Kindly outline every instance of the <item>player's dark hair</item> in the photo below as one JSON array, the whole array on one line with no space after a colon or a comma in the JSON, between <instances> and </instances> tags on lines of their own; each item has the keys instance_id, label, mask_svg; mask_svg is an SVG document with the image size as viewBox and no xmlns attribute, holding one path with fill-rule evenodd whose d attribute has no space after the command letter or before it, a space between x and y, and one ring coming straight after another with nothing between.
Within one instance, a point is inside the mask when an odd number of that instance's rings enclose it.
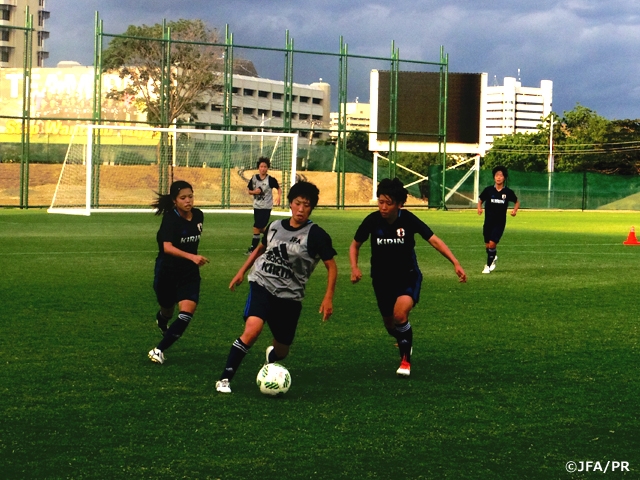
<instances>
[{"instance_id":1,"label":"player's dark hair","mask_svg":"<svg viewBox=\"0 0 640 480\"><path fill-rule=\"evenodd\" d=\"M174 201L181 190L187 188L193 191L193 187L186 181L179 180L172 183L169 190L169 194L161 195L163 194L156 193L157 197L156 201L150 205L156 210L155 215L160 215L172 211L175 207Z\"/></svg>"},{"instance_id":2,"label":"player's dark hair","mask_svg":"<svg viewBox=\"0 0 640 480\"><path fill-rule=\"evenodd\" d=\"M290 204L295 198L301 197L309 201L312 210L317 206L319 199L319 190L315 184L305 181L300 181L295 184L290 189L287 197Z\"/></svg>"},{"instance_id":3,"label":"player's dark hair","mask_svg":"<svg viewBox=\"0 0 640 480\"><path fill-rule=\"evenodd\" d=\"M261 163L266 163L268 169L269 167L270 169L270 162L269 158L265 157L259 157L257 161L256 169L257 168L259 168Z\"/></svg>"},{"instance_id":4,"label":"player's dark hair","mask_svg":"<svg viewBox=\"0 0 640 480\"><path fill-rule=\"evenodd\" d=\"M408 194L408 190L404 186L402 182L397 178L392 179L383 179L378 185L376 196L379 197L382 195L385 195L389 197L397 203L404 205L406 202Z\"/></svg>"},{"instance_id":5,"label":"player's dark hair","mask_svg":"<svg viewBox=\"0 0 640 480\"><path fill-rule=\"evenodd\" d=\"M492 174L495 178L495 174L500 171L507 180L508 176L508 172L507 168L501 165L494 167L492 171Z\"/></svg>"}]
</instances>

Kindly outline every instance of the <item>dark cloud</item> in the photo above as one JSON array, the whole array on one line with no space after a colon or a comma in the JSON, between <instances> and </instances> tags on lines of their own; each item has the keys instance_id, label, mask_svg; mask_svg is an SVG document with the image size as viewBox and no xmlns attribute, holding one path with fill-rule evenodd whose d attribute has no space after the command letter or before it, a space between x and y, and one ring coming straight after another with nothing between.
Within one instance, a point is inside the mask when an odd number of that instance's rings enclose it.
<instances>
[{"instance_id":1,"label":"dark cloud","mask_svg":"<svg viewBox=\"0 0 640 480\"><path fill-rule=\"evenodd\" d=\"M451 72L487 72L492 83L494 75L501 84L503 76L516 76L519 70L524 86L538 86L542 78L554 81L554 110L560 114L580 103L609 118L639 118L640 74L636 53L640 48L640 1L544 0L533 2L522 0L455 0L445 3L433 0L398 0L391 2L353 0L268 2L263 0L210 1L140 0L134 2L85 0L81 2L66 0L49 0L51 15L48 25L51 35L47 45L51 55L48 65L52 66L60 60L77 60L84 64L92 64L94 16L98 9L107 33L122 33L129 24L154 24L166 19L199 18L222 31L227 23L234 35L234 42L241 45L283 48L286 29L294 39L296 49L338 53L340 36L344 38L351 54L388 57L394 40L402 58L437 62L441 44L449 56ZM337 87L337 57L296 55L296 81L307 83L322 78ZM364 102L368 95L368 71L372 68L388 68L388 62L351 59L349 65L349 101L358 96ZM239 48L239 55L253 60L262 76L279 79L284 71L280 52L260 52Z\"/></svg>"}]
</instances>

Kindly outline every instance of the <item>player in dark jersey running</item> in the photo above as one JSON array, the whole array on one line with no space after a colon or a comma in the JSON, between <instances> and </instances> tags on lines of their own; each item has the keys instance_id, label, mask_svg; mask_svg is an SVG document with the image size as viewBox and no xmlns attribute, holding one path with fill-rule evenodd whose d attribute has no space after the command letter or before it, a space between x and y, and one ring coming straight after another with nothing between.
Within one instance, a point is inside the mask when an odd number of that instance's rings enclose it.
<instances>
[{"instance_id":1,"label":"player in dark jersey running","mask_svg":"<svg viewBox=\"0 0 640 480\"><path fill-rule=\"evenodd\" d=\"M514 207L511 212L511 216L515 217L520 206L520 202L514 192L509 188L504 185L509 173L506 168L502 166L497 166L492 171L494 178L495 184L487 187L483 190L478 199L477 208L478 215L482 215L482 203L485 202L485 218L483 228L483 233L487 256L487 261L482 272L484 274L489 274L495 269L497 258L497 246L504 232L506 224L506 217L509 202L514 203Z\"/></svg>"},{"instance_id":2,"label":"player in dark jersey running","mask_svg":"<svg viewBox=\"0 0 640 480\"><path fill-rule=\"evenodd\" d=\"M260 334L266 322L273 336L273 341L266 351L266 363L272 363L283 359L288 355L290 347L293 342L302 307L301 302L305 293L305 286L316 265L322 260L328 272L326 291L319 310L324 322L333 314L333 298L337 276L337 270L331 238L322 228L308 219L319 200L319 190L312 183L301 181L292 186L288 194L292 217L287 219L274 221L269 225L261 242L230 282L229 288L233 290L242 283L245 273L253 266L249 274L249 293L244 312L245 325L243 334L233 342L224 370L216 384L216 391L223 393L231 393L230 383L243 359Z\"/></svg>"},{"instance_id":3,"label":"player in dark jersey running","mask_svg":"<svg viewBox=\"0 0 640 480\"><path fill-rule=\"evenodd\" d=\"M199 267L209 262L207 258L197 253L203 224L203 211L193 207L193 190L191 185L184 181L176 181L171 184L169 195L159 195L153 206L156 210L156 215L163 215L160 228L157 234L157 240L159 252L155 264L154 288L160 308L156 316L157 325L163 333L163 340L147 354L153 362L161 364L165 361L164 352L184 333L192 318L199 300L200 280ZM179 309L178 318L169 326L177 302Z\"/></svg>"},{"instance_id":4,"label":"player in dark jersey running","mask_svg":"<svg viewBox=\"0 0 640 480\"><path fill-rule=\"evenodd\" d=\"M415 241L414 237L417 233L453 264L460 282L466 282L466 274L456 258L444 242L436 236L426 224L411 212L403 209L408 193L399 179L382 179L377 188L378 204L378 211L367 216L358 228L350 247L351 279L352 283L360 282L362 275L358 262L360 246L371 237L371 277L378 306L387 332L397 340L401 359L400 367L396 371L398 376L406 377L410 376L410 365L413 336L412 328L408 318L412 309L419 301L422 278L415 252Z\"/></svg>"},{"instance_id":5,"label":"player in dark jersey running","mask_svg":"<svg viewBox=\"0 0 640 480\"><path fill-rule=\"evenodd\" d=\"M267 174L270 167L270 160L265 157L260 157L257 162L258 173L252 176L247 186L249 195L253 195L254 199L253 205L254 209L254 219L252 243L245 254L249 255L256 248L260 240L260 234L263 233L269 221L272 208L274 204L279 206L280 202L281 190L278 181L273 177ZM277 189L277 197L273 199L273 189Z\"/></svg>"}]
</instances>

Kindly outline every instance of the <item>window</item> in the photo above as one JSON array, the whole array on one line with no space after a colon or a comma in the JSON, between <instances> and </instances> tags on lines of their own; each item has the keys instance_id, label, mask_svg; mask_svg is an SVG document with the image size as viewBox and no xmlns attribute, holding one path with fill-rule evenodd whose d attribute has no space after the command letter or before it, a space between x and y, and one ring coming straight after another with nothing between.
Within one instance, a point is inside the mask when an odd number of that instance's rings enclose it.
<instances>
[{"instance_id":1,"label":"window","mask_svg":"<svg viewBox=\"0 0 640 480\"><path fill-rule=\"evenodd\" d=\"M259 109L258 112L258 116L263 116L268 117L269 115L269 110L263 109Z\"/></svg>"},{"instance_id":2,"label":"window","mask_svg":"<svg viewBox=\"0 0 640 480\"><path fill-rule=\"evenodd\" d=\"M261 98L269 98L269 92L267 91L258 91L258 96Z\"/></svg>"},{"instance_id":3,"label":"window","mask_svg":"<svg viewBox=\"0 0 640 480\"><path fill-rule=\"evenodd\" d=\"M303 103L309 103L309 97L307 96L300 96L300 102Z\"/></svg>"},{"instance_id":4,"label":"window","mask_svg":"<svg viewBox=\"0 0 640 480\"><path fill-rule=\"evenodd\" d=\"M246 89L245 87L244 92L244 96L254 96L255 94L255 90L251 89Z\"/></svg>"},{"instance_id":5,"label":"window","mask_svg":"<svg viewBox=\"0 0 640 480\"><path fill-rule=\"evenodd\" d=\"M312 101L313 104L320 105L322 104L322 99L320 98L313 98Z\"/></svg>"},{"instance_id":6,"label":"window","mask_svg":"<svg viewBox=\"0 0 640 480\"><path fill-rule=\"evenodd\" d=\"M244 107L242 111L243 114L246 115L251 115L255 114L255 109L250 108L246 107Z\"/></svg>"},{"instance_id":7,"label":"window","mask_svg":"<svg viewBox=\"0 0 640 480\"><path fill-rule=\"evenodd\" d=\"M273 117L276 118L281 118L283 113L282 111L276 111L274 110L272 114Z\"/></svg>"},{"instance_id":8,"label":"window","mask_svg":"<svg viewBox=\"0 0 640 480\"><path fill-rule=\"evenodd\" d=\"M308 120L309 118L309 114L300 113L299 115L299 119L302 120Z\"/></svg>"},{"instance_id":9,"label":"window","mask_svg":"<svg viewBox=\"0 0 640 480\"><path fill-rule=\"evenodd\" d=\"M9 62L10 56L9 51L7 50L3 50L1 51L0 52L0 62L5 62L3 63Z\"/></svg>"},{"instance_id":10,"label":"window","mask_svg":"<svg viewBox=\"0 0 640 480\"><path fill-rule=\"evenodd\" d=\"M11 19L11 14L10 10L9 10L4 9L0 10L0 19L3 20L10 21Z\"/></svg>"},{"instance_id":11,"label":"window","mask_svg":"<svg viewBox=\"0 0 640 480\"><path fill-rule=\"evenodd\" d=\"M222 111L222 105L211 104L211 111L215 112L219 112Z\"/></svg>"},{"instance_id":12,"label":"window","mask_svg":"<svg viewBox=\"0 0 640 480\"><path fill-rule=\"evenodd\" d=\"M4 29L0 31L0 40L3 41L8 42L10 39L10 30L6 29Z\"/></svg>"},{"instance_id":13,"label":"window","mask_svg":"<svg viewBox=\"0 0 640 480\"><path fill-rule=\"evenodd\" d=\"M272 95L272 99L275 100L281 100L283 98L283 94L281 93L277 93L275 91Z\"/></svg>"}]
</instances>

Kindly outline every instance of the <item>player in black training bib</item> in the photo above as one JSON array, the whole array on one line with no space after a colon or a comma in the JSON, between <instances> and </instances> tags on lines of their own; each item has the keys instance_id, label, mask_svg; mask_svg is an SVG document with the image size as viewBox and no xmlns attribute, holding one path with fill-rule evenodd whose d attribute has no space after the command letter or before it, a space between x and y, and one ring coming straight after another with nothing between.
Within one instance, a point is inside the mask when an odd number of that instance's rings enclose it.
<instances>
[{"instance_id":1,"label":"player in black training bib","mask_svg":"<svg viewBox=\"0 0 640 480\"><path fill-rule=\"evenodd\" d=\"M284 359L288 354L294 339L302 307L306 284L318 263L322 260L327 270L327 287L319 310L325 322L333 314L333 298L337 276L336 255L330 236L320 227L308 219L319 200L319 190L314 184L302 181L292 186L288 194L292 218L272 222L268 227L260 243L231 281L229 288L233 290L242 283L245 273L251 268L249 275L249 293L244 312L245 325L243 333L232 344L225 367L215 388L219 393L231 393L230 383L243 359L257 339L266 322L273 336L272 346L268 347L266 353L266 362L271 363Z\"/></svg>"},{"instance_id":2,"label":"player in black training bib","mask_svg":"<svg viewBox=\"0 0 640 480\"><path fill-rule=\"evenodd\" d=\"M402 209L408 194L401 181L396 178L382 180L377 188L378 204L378 211L367 216L357 230L350 247L351 279L352 283L357 283L362 277L362 273L358 266L359 249L367 239L371 238L371 274L373 286L379 309L387 332L397 340L402 361L396 372L399 376L408 377L410 373L410 363L412 347L412 328L408 318L413 307L418 303L422 279L415 252L415 235L418 234L453 264L460 282L466 282L466 274L457 259L443 241L437 237L425 223L408 210Z\"/></svg>"},{"instance_id":3,"label":"player in black training bib","mask_svg":"<svg viewBox=\"0 0 640 480\"><path fill-rule=\"evenodd\" d=\"M486 187L479 196L477 207L478 215L482 215L482 203L485 202L485 218L483 228L483 233L487 256L487 261L482 272L484 274L488 274L494 270L496 266L497 256L497 246L503 234L506 224L506 216L509 202L515 203L510 215L515 217L520 206L520 202L514 192L504 184L508 176L508 172L506 168L502 166L497 166L492 171L495 183L493 186Z\"/></svg>"},{"instance_id":4,"label":"player in black training bib","mask_svg":"<svg viewBox=\"0 0 640 480\"><path fill-rule=\"evenodd\" d=\"M165 361L164 352L184 333L192 318L199 300L200 280L199 267L210 261L197 253L203 224L203 211L193 207L193 190L191 185L183 180L171 183L169 195L159 195L157 201L152 205L156 210L156 215L163 215L160 228L157 234L158 252L155 265L154 289L160 308L156 316L156 322L163 334L163 340L147 354L153 362L161 364ZM176 320L169 326L177 302L179 306L179 314Z\"/></svg>"}]
</instances>

